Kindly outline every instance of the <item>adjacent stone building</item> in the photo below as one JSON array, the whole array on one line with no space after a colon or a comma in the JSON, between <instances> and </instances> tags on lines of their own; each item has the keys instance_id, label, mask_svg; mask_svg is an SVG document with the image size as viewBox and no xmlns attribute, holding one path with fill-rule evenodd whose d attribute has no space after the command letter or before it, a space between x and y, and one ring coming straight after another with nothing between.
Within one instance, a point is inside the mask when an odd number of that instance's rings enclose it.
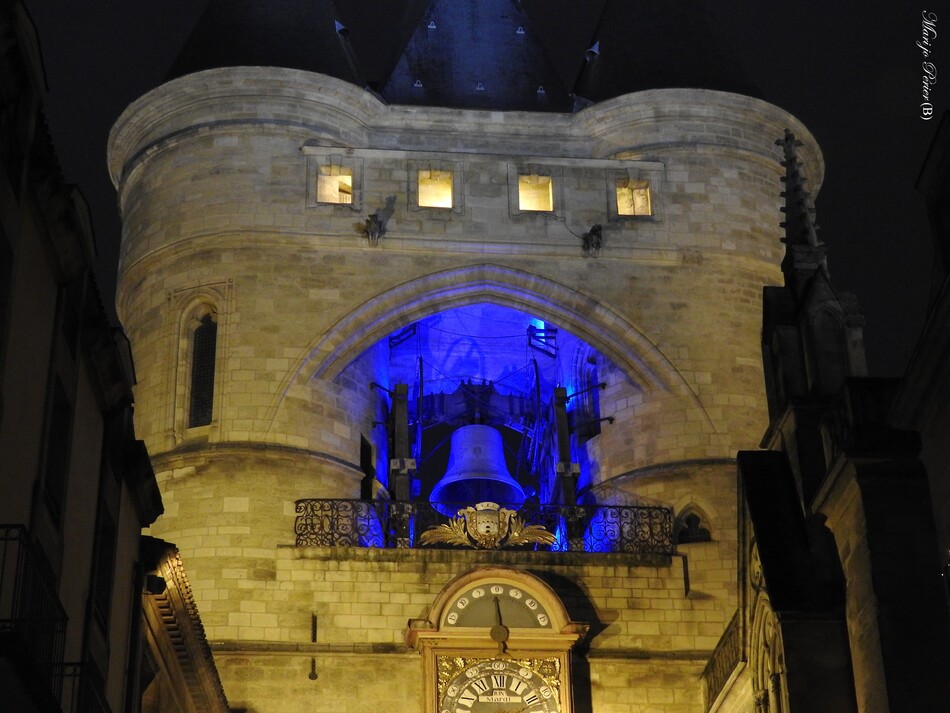
<instances>
[{"instance_id":1,"label":"adjacent stone building","mask_svg":"<svg viewBox=\"0 0 950 713\"><path fill-rule=\"evenodd\" d=\"M823 243L817 239L813 210L795 137L788 131L781 143L785 153L785 285L764 288L762 343L771 421L761 445L769 450L738 453L740 508L740 614L722 639L707 671L707 705L721 711L862 711L915 711L940 708L946 699L939 673L950 667L950 622L947 615L947 594L935 545L947 512L940 446L931 441L922 453L920 435L899 422L907 410L940 415L939 401L918 391L922 380L940 383L940 372L927 373L918 362L903 380L864 377L862 319L853 296L835 291L830 282ZM926 362L939 361L941 350L932 347L933 331L922 341ZM939 165L940 150L934 149L929 168ZM935 175L930 190L941 190Z\"/></svg>"}]
</instances>

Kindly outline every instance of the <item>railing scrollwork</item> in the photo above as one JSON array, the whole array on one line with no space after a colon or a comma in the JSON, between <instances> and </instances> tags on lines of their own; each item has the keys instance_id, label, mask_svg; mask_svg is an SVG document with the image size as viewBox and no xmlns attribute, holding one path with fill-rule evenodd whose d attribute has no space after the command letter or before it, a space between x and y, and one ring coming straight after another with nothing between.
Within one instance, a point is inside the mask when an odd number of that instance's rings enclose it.
<instances>
[{"instance_id":1,"label":"railing scrollwork","mask_svg":"<svg viewBox=\"0 0 950 713\"><path fill-rule=\"evenodd\" d=\"M649 506L574 505L569 506L526 504L516 509L521 524L542 527L553 536L544 542L525 545L523 549L570 552L604 552L670 556L674 553L672 511L668 508ZM297 547L347 547L422 548L421 535L428 530L450 524L452 519L435 510L429 503L380 500L305 499L296 501L295 542ZM432 547L453 547L445 543L435 543ZM463 510L466 506L460 503L457 510Z\"/></svg>"}]
</instances>

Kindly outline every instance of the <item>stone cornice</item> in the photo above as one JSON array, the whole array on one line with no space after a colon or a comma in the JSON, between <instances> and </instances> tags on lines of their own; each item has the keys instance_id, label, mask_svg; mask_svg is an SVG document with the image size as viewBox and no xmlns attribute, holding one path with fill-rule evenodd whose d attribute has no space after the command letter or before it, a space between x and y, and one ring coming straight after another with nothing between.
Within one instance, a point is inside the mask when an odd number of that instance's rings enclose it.
<instances>
[{"instance_id":1,"label":"stone cornice","mask_svg":"<svg viewBox=\"0 0 950 713\"><path fill-rule=\"evenodd\" d=\"M150 599L157 611L163 629L174 655L180 675L184 681L190 698L195 706L195 710L210 713L227 713L229 709L198 611L191 590L191 586L177 550L171 545L154 539L158 546L164 545L167 549L159 564L157 571L167 584L164 593L151 595Z\"/></svg>"}]
</instances>

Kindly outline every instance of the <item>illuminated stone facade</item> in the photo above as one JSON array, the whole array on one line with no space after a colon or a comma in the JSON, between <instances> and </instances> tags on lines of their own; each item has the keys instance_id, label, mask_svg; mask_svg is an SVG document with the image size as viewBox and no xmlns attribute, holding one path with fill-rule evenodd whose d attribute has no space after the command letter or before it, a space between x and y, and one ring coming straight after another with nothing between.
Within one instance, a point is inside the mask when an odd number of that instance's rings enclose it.
<instances>
[{"instance_id":1,"label":"illuminated stone facade","mask_svg":"<svg viewBox=\"0 0 950 713\"><path fill-rule=\"evenodd\" d=\"M574 710L691 713L703 707L700 675L738 605L735 452L756 446L768 422L760 352L761 286L780 283L780 151L773 142L791 126L813 188L820 184L824 165L814 140L792 116L759 100L705 90L655 90L619 97L570 115L385 106L371 94L333 78L291 70L238 68L204 71L167 83L130 106L113 129L108 160L125 222L117 306L135 353L137 431L149 447L166 512L150 531L181 550L230 704L249 711L376 710L381 700L406 711L423 711L423 659L406 645L407 621L424 617L444 586L481 563L529 570L553 585L573 620L591 627L574 651ZM396 492L398 438L393 429L397 384L409 385L409 422L422 430L429 380L497 386L508 398L523 395L538 414L553 410L557 384L570 388L569 416L580 401L580 363L597 366L599 432L579 438L580 422L560 455L555 430L505 423L544 451L533 495L542 502L565 502L563 473L578 471L570 497L590 506L646 504L668 508L678 527L687 514L697 514L712 540L679 544L676 553L446 551L421 548L295 547L295 502L304 498L350 499ZM514 348L490 346L502 328L521 319L560 330L554 358L524 336ZM215 324L213 371L196 379L192 367L196 331L204 319ZM535 210L519 196L520 175L547 178L553 210ZM427 207L427 176L452 177L451 207ZM395 336L412 326L427 376L419 379ZM449 328L435 317L458 317L457 338L423 350L417 336ZM190 405L197 389L212 397L211 423L192 425ZM504 380L533 361L540 364L528 390ZM322 175L336 178L336 200L321 183ZM420 472L424 455L409 448Z\"/></svg>"}]
</instances>

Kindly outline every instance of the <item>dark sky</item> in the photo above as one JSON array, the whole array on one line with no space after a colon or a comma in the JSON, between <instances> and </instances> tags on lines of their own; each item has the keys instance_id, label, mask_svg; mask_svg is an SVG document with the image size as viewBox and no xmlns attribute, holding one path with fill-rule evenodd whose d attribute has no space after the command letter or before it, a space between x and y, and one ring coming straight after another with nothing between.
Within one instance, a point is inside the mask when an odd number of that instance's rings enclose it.
<instances>
[{"instance_id":1,"label":"dark sky","mask_svg":"<svg viewBox=\"0 0 950 713\"><path fill-rule=\"evenodd\" d=\"M816 202L820 237L829 245L829 264L835 289L856 294L867 317L865 332L871 375L900 376L923 325L931 285L932 247L921 199L913 186L942 112L950 109L950 3L912 5L889 2L852 3L854 10L831 2L764 3L759 0L729 2L677 2L684 14L700 6L712 19L707 30L761 97L795 114L813 133L824 151L827 175ZM131 101L162 82L207 4L206 0L95 0L88 2L25 0L38 30L49 88L45 102L47 118L66 181L80 185L91 206L99 254L96 269L105 302L112 302L120 231L115 195L106 171L106 141L111 124ZM931 40L938 81L931 98L936 113L932 122L919 119L922 79L921 12L935 12L937 36ZM679 41L682 62L701 66L708 59ZM677 23L673 20L656 31L676 41Z\"/></svg>"}]
</instances>

